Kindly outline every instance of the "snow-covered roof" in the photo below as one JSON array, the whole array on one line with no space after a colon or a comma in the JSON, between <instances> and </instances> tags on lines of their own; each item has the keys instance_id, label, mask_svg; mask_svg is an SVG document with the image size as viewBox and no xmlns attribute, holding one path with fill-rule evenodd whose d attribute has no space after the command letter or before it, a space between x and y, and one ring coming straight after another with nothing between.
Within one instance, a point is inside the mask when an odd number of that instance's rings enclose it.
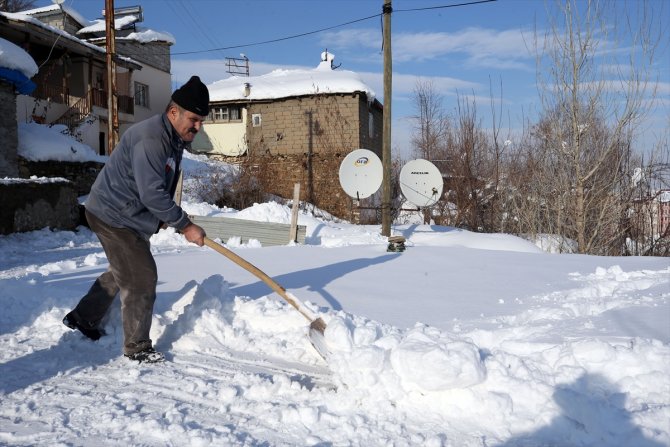
<instances>
[{"instance_id":1,"label":"snow-covered roof","mask_svg":"<svg viewBox=\"0 0 670 447\"><path fill-rule=\"evenodd\" d=\"M95 19L90 25L83 28L76 32L78 34L95 33L102 32L106 32L106 21L103 19ZM139 22L139 17L134 15L128 15L114 19L114 27L116 30L120 30L133 24Z\"/></svg>"},{"instance_id":2,"label":"snow-covered roof","mask_svg":"<svg viewBox=\"0 0 670 447\"><path fill-rule=\"evenodd\" d=\"M124 37L120 37L119 40L133 40L142 43L157 42L166 42L173 45L177 42L173 35L167 32L161 31L157 31L138 27L137 31L131 33Z\"/></svg>"},{"instance_id":3,"label":"snow-covered roof","mask_svg":"<svg viewBox=\"0 0 670 447\"><path fill-rule=\"evenodd\" d=\"M47 6L21 11L20 10L20 14L30 15L30 16L48 12L58 12L61 10L65 12L81 25L84 27L90 26L91 22L83 17L79 12L72 8L64 4L61 5L53 4Z\"/></svg>"},{"instance_id":4,"label":"snow-covered roof","mask_svg":"<svg viewBox=\"0 0 670 447\"><path fill-rule=\"evenodd\" d=\"M53 33L59 34L63 38L73 41L90 49L100 53L105 54L106 52L105 48L95 45L70 34L67 32L47 24L28 14L23 13L12 13L0 12L0 16L3 16L11 20L29 23ZM122 60L131 64L135 64L139 65L139 63L131 58L117 54L117 57Z\"/></svg>"},{"instance_id":5,"label":"snow-covered roof","mask_svg":"<svg viewBox=\"0 0 670 447\"><path fill-rule=\"evenodd\" d=\"M0 38L0 68L5 68L19 71L21 73L27 78L33 77L38 72L38 68L32 57L24 50L6 39Z\"/></svg>"},{"instance_id":6,"label":"snow-covered roof","mask_svg":"<svg viewBox=\"0 0 670 447\"><path fill-rule=\"evenodd\" d=\"M153 30L141 27L137 27L136 31L132 32L125 36L116 36L116 41L135 41L144 44L152 42L164 42L173 45L177 42L173 35L167 32ZM105 39L105 36L89 39L90 42L97 42Z\"/></svg>"},{"instance_id":7,"label":"snow-covered roof","mask_svg":"<svg viewBox=\"0 0 670 447\"><path fill-rule=\"evenodd\" d=\"M233 76L229 78L217 81L209 85L210 102L242 100L259 100L274 99L317 94L326 94L364 92L370 102L376 97L374 91L363 82L357 73L345 70L334 70L331 65L333 60L329 58L314 69L278 69L262 76L241 77ZM249 84L249 95L245 96L245 84Z\"/></svg>"}]
</instances>

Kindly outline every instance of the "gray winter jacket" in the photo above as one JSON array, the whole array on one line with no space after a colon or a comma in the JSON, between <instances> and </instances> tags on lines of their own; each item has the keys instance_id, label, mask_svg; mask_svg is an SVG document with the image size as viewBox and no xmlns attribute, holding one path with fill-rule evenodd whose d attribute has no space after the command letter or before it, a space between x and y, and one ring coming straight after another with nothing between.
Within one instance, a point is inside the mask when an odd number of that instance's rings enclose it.
<instances>
[{"instance_id":1,"label":"gray winter jacket","mask_svg":"<svg viewBox=\"0 0 670 447\"><path fill-rule=\"evenodd\" d=\"M181 230L190 223L188 216L174 201L171 193L178 176L183 150L188 146L173 129L165 114L151 117L132 126L124 134L94 183L85 204L87 210L112 227L133 229L147 240L163 223Z\"/></svg>"}]
</instances>

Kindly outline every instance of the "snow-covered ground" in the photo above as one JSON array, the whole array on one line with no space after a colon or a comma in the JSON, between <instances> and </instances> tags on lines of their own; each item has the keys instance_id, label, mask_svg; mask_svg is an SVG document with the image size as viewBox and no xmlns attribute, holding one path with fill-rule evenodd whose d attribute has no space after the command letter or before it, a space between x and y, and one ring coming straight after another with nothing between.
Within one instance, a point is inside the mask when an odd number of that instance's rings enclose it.
<instances>
[{"instance_id":1,"label":"snow-covered ground","mask_svg":"<svg viewBox=\"0 0 670 447\"><path fill-rule=\"evenodd\" d=\"M405 253L388 253L379 228L329 222L301 213L299 223L307 226L307 244L275 247L228 245L316 310L328 324L326 336L332 354L325 362L307 341L307 321L257 279L212 250L187 244L170 229L157 234L152 240L160 276L152 335L157 348L167 353L168 363L150 366L131 363L121 356L120 310L117 304L105 325L109 335L93 343L59 322L106 266L104 254L94 235L84 227L75 232L44 230L0 237L0 445L160 445L481 446L545 445L670 446L670 262L663 258L615 258L546 254L524 240L504 235L481 235L439 226L407 225L392 228L409 239ZM186 207L208 210L208 214L289 222L290 209L275 203L258 204L244 211L218 210L207 204L189 203Z\"/></svg>"},{"instance_id":2,"label":"snow-covered ground","mask_svg":"<svg viewBox=\"0 0 670 447\"><path fill-rule=\"evenodd\" d=\"M166 353L168 362L157 365L134 364L121 356L120 306L117 302L104 326L109 335L94 343L61 325L61 320L108 264L96 237L84 227L74 232L44 230L0 237L0 445L108 446L523 446L670 446L670 259L548 254L526 241L512 236L476 234L452 228L414 224L394 225L393 232L407 237L407 251L391 254L378 226L358 226L301 212L298 223L307 227L306 244L269 247L224 240L228 247L270 275L326 321L327 362L318 355L307 338L308 321L260 281L213 250L188 244L170 229L151 238L160 276L152 332L156 348ZM189 213L288 223L291 209L275 202L261 203L244 210L220 209L199 200L197 185L221 167L193 155L183 162L187 175L184 207ZM50 144L28 145L20 150L40 159ZM89 151L69 151L79 158Z\"/></svg>"}]
</instances>

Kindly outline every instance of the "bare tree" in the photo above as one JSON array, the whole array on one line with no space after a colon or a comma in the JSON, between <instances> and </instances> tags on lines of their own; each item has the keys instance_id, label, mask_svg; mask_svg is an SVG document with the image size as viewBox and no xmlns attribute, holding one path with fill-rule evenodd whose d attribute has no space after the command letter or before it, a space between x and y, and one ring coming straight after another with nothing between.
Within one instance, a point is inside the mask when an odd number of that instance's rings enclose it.
<instances>
[{"instance_id":1,"label":"bare tree","mask_svg":"<svg viewBox=\"0 0 670 447\"><path fill-rule=\"evenodd\" d=\"M443 106L443 98L437 91L434 85L431 81L423 81L421 80L417 82L413 91L413 101L417 114L414 118L415 123L415 127L411 142L415 156L428 160L439 160L444 158L445 140L449 127L449 122L445 116Z\"/></svg>"},{"instance_id":2,"label":"bare tree","mask_svg":"<svg viewBox=\"0 0 670 447\"><path fill-rule=\"evenodd\" d=\"M575 239L580 253L609 254L620 230L618 225L628 206L626 198L633 166L632 145L637 127L649 110L648 101L656 95L656 86L651 70L660 34L650 21L645 2L636 21L627 11L620 11L624 3L592 0L556 1L549 11L550 25L544 35L536 32L535 39L542 117L534 132L534 142L539 153L535 158L541 167L535 180L546 183L538 191L537 203L542 205L547 220L554 222L552 230Z\"/></svg>"}]
</instances>

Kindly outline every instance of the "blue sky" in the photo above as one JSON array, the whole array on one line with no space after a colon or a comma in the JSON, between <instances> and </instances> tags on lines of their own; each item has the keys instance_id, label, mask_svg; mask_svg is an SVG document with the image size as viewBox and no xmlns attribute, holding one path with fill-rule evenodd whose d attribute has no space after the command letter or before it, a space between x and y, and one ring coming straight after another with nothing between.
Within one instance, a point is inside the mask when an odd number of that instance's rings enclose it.
<instances>
[{"instance_id":1,"label":"blue sky","mask_svg":"<svg viewBox=\"0 0 670 447\"><path fill-rule=\"evenodd\" d=\"M251 60L251 75L260 75L277 68L314 67L319 64L321 52L328 48L341 68L358 72L383 103L382 22L380 17L358 20L381 14L382 0L115 0L116 7L141 4L144 11L144 26L171 33L175 38L172 63L173 81L177 86L196 73L207 83L228 77L224 57L238 57L242 52ZM418 79L430 80L443 97L445 112L455 110L457 93L476 97L478 114L486 122L490 114L490 97L502 98L503 127L518 130L524 117L533 116L538 107L534 56L528 51L536 24L541 31L546 25L545 1L539 0L505 0L450 8L409 11L402 10L442 6L470 2L466 0L394 0L392 21L393 79L393 149L404 154L408 153L411 116L415 114L411 98ZM668 45L670 39L666 24L663 52L658 55L656 68L661 85L662 105L648 120L645 141L650 141L670 124L670 61ZM105 0L66 0L65 4L77 10L88 19L100 18ZM278 39L335 26L329 30L279 42L213 51L202 51ZM670 17L670 8L661 0L650 0L653 9ZM38 0L37 7L50 4L50 0ZM334 27L352 21L357 22L341 27ZM631 0L627 4L632 7L637 1Z\"/></svg>"}]
</instances>

